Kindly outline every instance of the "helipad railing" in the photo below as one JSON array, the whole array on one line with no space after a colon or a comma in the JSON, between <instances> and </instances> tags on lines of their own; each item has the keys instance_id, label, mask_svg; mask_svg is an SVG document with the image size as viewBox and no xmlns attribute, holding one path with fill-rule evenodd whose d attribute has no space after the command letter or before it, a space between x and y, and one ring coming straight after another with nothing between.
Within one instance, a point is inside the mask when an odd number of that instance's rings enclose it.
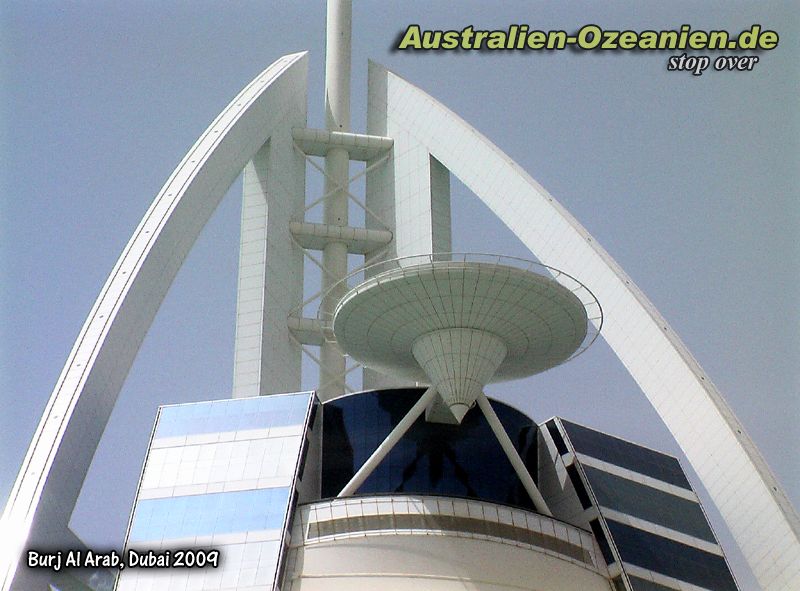
<instances>
[{"instance_id":1,"label":"helipad railing","mask_svg":"<svg viewBox=\"0 0 800 591\"><path fill-rule=\"evenodd\" d=\"M587 333L581 344L567 360L571 360L581 354L597 339L603 324L603 314L601 305L592 291L577 279L565 272L538 262L511 256L483 253L433 253L400 257L383 261L356 269L324 292L315 297L321 301L317 314L326 340L335 341L332 326L332 322L340 302L348 297L391 278L396 278L398 269L418 269L423 266L438 267L444 265L453 268L475 264L506 267L547 277L556 283L572 292L583 304L587 315ZM330 304L332 294L338 295L335 305ZM321 305L328 301L328 306Z\"/></svg>"}]
</instances>

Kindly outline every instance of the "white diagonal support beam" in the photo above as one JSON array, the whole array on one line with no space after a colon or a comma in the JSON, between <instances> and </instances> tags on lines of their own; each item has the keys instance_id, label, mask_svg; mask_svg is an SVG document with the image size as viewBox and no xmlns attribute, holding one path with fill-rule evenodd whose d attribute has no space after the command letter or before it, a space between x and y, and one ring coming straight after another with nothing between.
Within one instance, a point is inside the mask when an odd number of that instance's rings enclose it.
<instances>
[{"instance_id":1,"label":"white diagonal support beam","mask_svg":"<svg viewBox=\"0 0 800 591\"><path fill-rule=\"evenodd\" d=\"M431 402L435 399L436 391L434 387L429 387L418 400L361 467L336 497L345 497L354 494L385 457L394 447L413 424L420 417Z\"/></svg>"},{"instance_id":2,"label":"white diagonal support beam","mask_svg":"<svg viewBox=\"0 0 800 591\"><path fill-rule=\"evenodd\" d=\"M548 516L553 516L518 452L511 441L485 394L481 392L476 399L477 403L513 467L522 484L532 501L537 511Z\"/></svg>"}]
</instances>

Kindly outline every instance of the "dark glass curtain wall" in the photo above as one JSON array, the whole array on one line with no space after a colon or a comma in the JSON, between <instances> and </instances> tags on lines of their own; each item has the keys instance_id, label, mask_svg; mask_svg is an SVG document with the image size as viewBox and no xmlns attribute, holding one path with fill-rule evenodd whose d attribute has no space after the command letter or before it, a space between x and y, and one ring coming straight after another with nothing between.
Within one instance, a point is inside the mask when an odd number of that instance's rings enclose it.
<instances>
[{"instance_id":1,"label":"dark glass curtain wall","mask_svg":"<svg viewBox=\"0 0 800 591\"><path fill-rule=\"evenodd\" d=\"M426 422L422 416L363 484L356 494L401 493L432 494L466 497L513 505L533 510L532 504L480 410L476 407L468 412L460 426ZM336 496L371 454L420 397L424 389L413 388L375 391L348 396L324 403L324 432L322 478L322 498ZM493 407L535 480L537 472L536 424L522 413L500 402L492 401Z\"/></svg>"}]
</instances>

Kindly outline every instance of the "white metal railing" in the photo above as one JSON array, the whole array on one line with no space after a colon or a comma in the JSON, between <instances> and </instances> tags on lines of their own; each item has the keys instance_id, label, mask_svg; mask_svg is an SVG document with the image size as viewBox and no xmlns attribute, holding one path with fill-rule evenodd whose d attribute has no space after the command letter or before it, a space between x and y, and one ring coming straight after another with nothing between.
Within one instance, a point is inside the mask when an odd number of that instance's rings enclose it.
<instances>
[{"instance_id":1,"label":"white metal railing","mask_svg":"<svg viewBox=\"0 0 800 591\"><path fill-rule=\"evenodd\" d=\"M328 290L340 289L343 282L346 286L347 292L333 312L326 312L318 308L317 316L320 321L325 339L335 341L332 329L333 318L341 303L363 290L397 277L398 273L406 271L417 270L421 267L431 267L445 265L451 268L456 268L478 264L490 266L508 267L550 278L556 283L572 292L582 303L586 311L588 321L587 332L581 344L568 359L572 359L584 352L598 338L603 322L603 314L601 305L591 290L576 278L565 272L538 262L517 257L484 253L434 253L399 257L360 267L350 273ZM329 291L318 294L318 299L322 300Z\"/></svg>"}]
</instances>

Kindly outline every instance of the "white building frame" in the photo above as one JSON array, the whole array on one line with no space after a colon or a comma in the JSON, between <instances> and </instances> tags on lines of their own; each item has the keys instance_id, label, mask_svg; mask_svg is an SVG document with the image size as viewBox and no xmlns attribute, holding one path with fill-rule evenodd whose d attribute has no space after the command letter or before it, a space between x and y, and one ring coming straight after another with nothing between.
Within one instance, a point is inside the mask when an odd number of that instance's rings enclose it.
<instances>
[{"instance_id":1,"label":"white building frame","mask_svg":"<svg viewBox=\"0 0 800 591\"><path fill-rule=\"evenodd\" d=\"M118 260L85 323L48 402L3 514L0 537L10 550L2 555L2 589L30 589L29 570L17 568L26 546L72 542L68 525L78 494L120 390L154 316L192 244L236 176L253 160L246 172L236 357L236 395L256 395L276 391L299 391L301 346L289 333L288 316L302 300L302 249L289 234L304 201L304 158L294 150L299 131L306 127L306 56L302 53L281 57L248 85L205 131L162 188ZM768 591L789 591L800 588L800 519L757 449L713 383L649 300L591 235L537 182L475 129L424 92L377 64L370 64L368 136L319 134L321 144L337 141L369 164L385 159L367 173L367 208L389 222L392 241L385 258L450 250L449 172L459 177L541 261L581 279L597 296L604 308L603 336L661 416L714 500L761 586ZM308 341L318 341L313 323L296 317L295 325L310 326ZM377 376L365 376L365 383L379 383Z\"/></svg>"}]
</instances>

